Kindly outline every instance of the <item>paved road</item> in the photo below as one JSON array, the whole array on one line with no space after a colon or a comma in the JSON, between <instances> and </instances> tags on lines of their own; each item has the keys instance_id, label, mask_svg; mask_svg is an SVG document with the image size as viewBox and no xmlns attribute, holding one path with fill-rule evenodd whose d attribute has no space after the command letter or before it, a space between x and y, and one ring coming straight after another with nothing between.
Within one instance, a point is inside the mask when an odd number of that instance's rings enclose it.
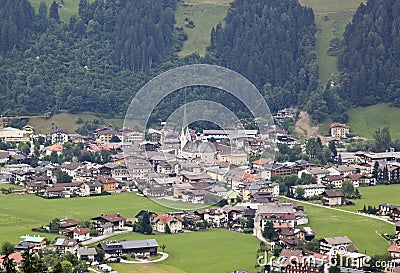
<instances>
[{"instance_id":1,"label":"paved road","mask_svg":"<svg viewBox=\"0 0 400 273\"><path fill-rule=\"evenodd\" d=\"M310 205L324 208L338 211L356 215L366 217L375 219L383 221L388 223L392 225L394 225L396 224L392 222L381 216L379 216L368 214L363 213L355 212L344 210L338 208L326 206L309 202L307 201L303 201L291 198L284 196L280 196L282 197L292 201L294 201L298 203L301 203Z\"/></svg>"},{"instance_id":2,"label":"paved road","mask_svg":"<svg viewBox=\"0 0 400 273\"><path fill-rule=\"evenodd\" d=\"M163 256L156 260L152 260L136 261L130 261L122 259L121 258L120 263L131 264L138 264L155 263L160 262L168 258L169 255L167 253L163 252L157 252Z\"/></svg>"},{"instance_id":3,"label":"paved road","mask_svg":"<svg viewBox=\"0 0 400 273\"><path fill-rule=\"evenodd\" d=\"M82 242L82 245L85 246L99 242L111 237L122 234L123 234L134 231L133 230L132 227L125 227L124 230L118 231L116 231L112 233L99 236L92 238L86 241Z\"/></svg>"}]
</instances>

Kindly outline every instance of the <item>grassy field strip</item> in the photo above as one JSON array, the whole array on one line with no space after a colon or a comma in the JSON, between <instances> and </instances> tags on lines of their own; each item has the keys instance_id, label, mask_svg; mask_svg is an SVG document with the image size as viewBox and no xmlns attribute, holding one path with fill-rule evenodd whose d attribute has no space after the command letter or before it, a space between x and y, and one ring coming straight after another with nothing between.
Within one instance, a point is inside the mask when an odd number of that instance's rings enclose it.
<instances>
[{"instance_id":1,"label":"grassy field strip","mask_svg":"<svg viewBox=\"0 0 400 273\"><path fill-rule=\"evenodd\" d=\"M188 40L184 42L183 48L179 54L180 57L186 56L196 52L203 56L205 55L206 49L210 42L210 35L212 27L216 26L220 22L222 22L225 17L229 7L229 2L225 0L190 0L192 1L179 2L175 15L176 19L176 27L183 27L183 28L188 37ZM193 21L195 26L194 28L189 28L185 26L186 22L186 18Z\"/></svg>"},{"instance_id":2,"label":"grassy field strip","mask_svg":"<svg viewBox=\"0 0 400 273\"><path fill-rule=\"evenodd\" d=\"M360 3L365 1L357 0L301 0L299 1L303 6L312 7L315 15L315 20L318 31L317 34L317 39L316 52L318 57L319 69L319 76L320 84L324 86L330 79L338 74L337 65L336 67L337 58L334 56L330 56L326 53L329 47L329 41L335 38L342 38L346 26L351 20L353 15Z\"/></svg>"}]
</instances>

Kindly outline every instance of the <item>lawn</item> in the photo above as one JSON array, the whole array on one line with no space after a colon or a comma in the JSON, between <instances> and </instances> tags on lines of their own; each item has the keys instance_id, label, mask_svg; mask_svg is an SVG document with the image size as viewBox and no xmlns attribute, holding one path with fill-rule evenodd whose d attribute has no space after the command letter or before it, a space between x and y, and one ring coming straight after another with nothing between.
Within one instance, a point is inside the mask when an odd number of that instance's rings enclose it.
<instances>
[{"instance_id":1,"label":"lawn","mask_svg":"<svg viewBox=\"0 0 400 273\"><path fill-rule=\"evenodd\" d=\"M304 205L304 208L308 215L310 221L308 225L314 229L318 238L346 235L352 240L354 245L359 249L360 253L364 253L365 249L367 251L367 255L384 254L389 245L385 240L378 235L384 233L394 233L395 229L393 225L379 220L347 213L309 205Z\"/></svg>"},{"instance_id":2,"label":"lawn","mask_svg":"<svg viewBox=\"0 0 400 273\"><path fill-rule=\"evenodd\" d=\"M64 0L63 7L64 8L59 9L59 13L61 20L68 23L69 19L72 15L76 15L78 12L78 6L80 1L78 0ZM43 2L47 4L48 10L49 10L53 0L30 0L31 5L33 6L36 12L37 12L38 9L41 2ZM61 1L57 1L57 3L62 3Z\"/></svg>"},{"instance_id":3,"label":"lawn","mask_svg":"<svg viewBox=\"0 0 400 273\"><path fill-rule=\"evenodd\" d=\"M336 63L336 57L327 55L327 51L329 47L329 41L335 38L342 39L346 25L351 21L352 17L362 0L300 0L299 2L304 6L312 7L314 11L316 24L318 30L317 37L317 43L316 50L318 58L319 68L319 76L320 84L324 85L334 76L338 74Z\"/></svg>"},{"instance_id":4,"label":"lawn","mask_svg":"<svg viewBox=\"0 0 400 273\"><path fill-rule=\"evenodd\" d=\"M108 214L113 213L120 213L127 218L131 218L142 209L148 209L160 213L173 210L160 205L147 198L138 196L134 193L130 194L123 194L107 196L89 197L84 197L68 199L45 199L32 195L22 195L18 194L0 195L0 242L9 241L13 243L17 243L21 235L32 234L31 228L41 226L47 224L54 218L73 218L77 220L87 220L102 213ZM55 236L44 234L50 238L54 238ZM180 207L178 202L174 207ZM181 205L186 207L186 203Z\"/></svg>"},{"instance_id":5,"label":"lawn","mask_svg":"<svg viewBox=\"0 0 400 273\"><path fill-rule=\"evenodd\" d=\"M49 134L52 128L59 128L67 130L70 133L74 133L77 128L82 125L77 123L78 119L82 118L85 122L86 120L101 119L100 117L90 114L79 114L59 113L47 119L41 118L30 119L28 124L34 127L36 134ZM105 125L109 123L118 128L123 128L123 119L103 119Z\"/></svg>"},{"instance_id":6,"label":"lawn","mask_svg":"<svg viewBox=\"0 0 400 273\"><path fill-rule=\"evenodd\" d=\"M10 189L19 190L24 188L24 187L17 185L5 183L0 183L0 189L8 189L6 190Z\"/></svg>"},{"instance_id":7,"label":"lawn","mask_svg":"<svg viewBox=\"0 0 400 273\"><path fill-rule=\"evenodd\" d=\"M166 244L165 252L169 254L167 260L155 265L128 265L110 264L114 269L121 273L128 272L200 272L230 272L238 269L252 271L256 261L256 253L259 246L259 242L257 238L251 235L237 233L222 229L211 230L198 232L190 232L181 234L165 235L159 235L146 236L135 233L126 234L112 238L119 240L135 240L149 238L155 238L159 244Z\"/></svg>"},{"instance_id":8,"label":"lawn","mask_svg":"<svg viewBox=\"0 0 400 273\"><path fill-rule=\"evenodd\" d=\"M351 200L357 205L351 206L342 207L342 209L352 211L357 211L363 209L364 203L368 208L368 205L379 207L379 204L383 204L388 203L398 205L400 205L400 184L396 184L392 185L383 185L368 187L363 187L359 188L362 198L358 200Z\"/></svg>"},{"instance_id":9,"label":"lawn","mask_svg":"<svg viewBox=\"0 0 400 273\"><path fill-rule=\"evenodd\" d=\"M184 44L182 50L178 55L182 57L190 54L196 52L201 55L205 55L206 48L210 42L210 35L212 27L223 21L227 13L229 6L229 1L225 0L190 0L182 2L178 2L178 6L175 14L177 27L183 27L188 39ZM194 28L189 28L185 26L185 17L193 21L195 26Z\"/></svg>"}]
</instances>

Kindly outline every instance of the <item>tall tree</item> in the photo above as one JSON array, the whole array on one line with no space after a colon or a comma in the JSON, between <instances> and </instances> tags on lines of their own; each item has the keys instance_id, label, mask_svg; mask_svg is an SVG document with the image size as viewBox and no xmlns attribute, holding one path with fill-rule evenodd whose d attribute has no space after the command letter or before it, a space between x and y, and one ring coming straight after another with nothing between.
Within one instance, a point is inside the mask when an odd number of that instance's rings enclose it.
<instances>
[{"instance_id":1,"label":"tall tree","mask_svg":"<svg viewBox=\"0 0 400 273\"><path fill-rule=\"evenodd\" d=\"M60 22L60 18L58 8L59 10L59 5L54 1L53 1L50 7L49 14L49 16L52 20L53 18L56 22Z\"/></svg>"}]
</instances>

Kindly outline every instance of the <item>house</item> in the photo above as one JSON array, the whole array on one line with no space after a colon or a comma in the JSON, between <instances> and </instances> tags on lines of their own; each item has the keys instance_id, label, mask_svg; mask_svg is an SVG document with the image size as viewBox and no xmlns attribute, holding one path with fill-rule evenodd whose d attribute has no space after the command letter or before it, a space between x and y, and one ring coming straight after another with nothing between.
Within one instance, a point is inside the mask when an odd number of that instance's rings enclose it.
<instances>
[{"instance_id":1,"label":"house","mask_svg":"<svg viewBox=\"0 0 400 273\"><path fill-rule=\"evenodd\" d=\"M8 162L10 158L10 156L9 152L4 151L0 151L0 164L4 164Z\"/></svg>"},{"instance_id":2,"label":"house","mask_svg":"<svg viewBox=\"0 0 400 273\"><path fill-rule=\"evenodd\" d=\"M119 213L115 214L105 215L101 214L100 216L92 218L94 227L101 233L103 234L109 232L104 232L110 230L110 225L112 229L111 233L112 232L116 229L123 229L125 225L126 221L126 218L122 217Z\"/></svg>"},{"instance_id":3,"label":"house","mask_svg":"<svg viewBox=\"0 0 400 273\"><path fill-rule=\"evenodd\" d=\"M393 244L395 245L391 245L387 250L387 251L391 256L391 257L396 259L400 258L400 245L398 244Z\"/></svg>"},{"instance_id":4,"label":"house","mask_svg":"<svg viewBox=\"0 0 400 273\"><path fill-rule=\"evenodd\" d=\"M321 184L323 176L324 177L330 174L330 171L323 167L311 167L307 168L298 172L298 176L300 179L303 173L309 174L316 178L318 184Z\"/></svg>"},{"instance_id":5,"label":"house","mask_svg":"<svg viewBox=\"0 0 400 273\"><path fill-rule=\"evenodd\" d=\"M258 206L256 217L260 217L262 229L263 229L267 221L272 222L275 228L291 228L295 227L295 211L294 207L292 203L286 203L275 202L263 204Z\"/></svg>"},{"instance_id":6,"label":"house","mask_svg":"<svg viewBox=\"0 0 400 273\"><path fill-rule=\"evenodd\" d=\"M171 233L175 233L183 229L183 219L179 216L172 215L166 214L161 214L157 216L152 220L153 229L158 232L165 233L166 231L166 225L168 225L171 232Z\"/></svg>"},{"instance_id":7,"label":"house","mask_svg":"<svg viewBox=\"0 0 400 273\"><path fill-rule=\"evenodd\" d=\"M58 154L56 155L61 155L63 151L63 147L62 144L58 143L56 143L50 146L48 146L43 149L45 149L45 153L48 157L49 156L54 152Z\"/></svg>"},{"instance_id":8,"label":"house","mask_svg":"<svg viewBox=\"0 0 400 273\"><path fill-rule=\"evenodd\" d=\"M24 235L26 236L21 236L20 239L21 239L19 244L15 246L15 250L19 251L23 251L28 249L32 249L34 252L38 252L44 250L46 247L46 237L34 236Z\"/></svg>"},{"instance_id":9,"label":"house","mask_svg":"<svg viewBox=\"0 0 400 273\"><path fill-rule=\"evenodd\" d=\"M102 184L102 191L105 192L115 192L117 188L117 180L109 176L102 176L102 175L96 177L98 181Z\"/></svg>"},{"instance_id":10,"label":"house","mask_svg":"<svg viewBox=\"0 0 400 273\"><path fill-rule=\"evenodd\" d=\"M155 239L145 239L147 240L125 241L110 241L102 242L100 245L103 251L107 254L114 256L120 256L126 254L131 254L133 253L138 254L153 255L157 255L157 249L159 246Z\"/></svg>"},{"instance_id":11,"label":"house","mask_svg":"<svg viewBox=\"0 0 400 273\"><path fill-rule=\"evenodd\" d=\"M51 143L54 144L59 143L63 144L69 141L68 131L61 129L52 129L50 133Z\"/></svg>"},{"instance_id":12,"label":"house","mask_svg":"<svg viewBox=\"0 0 400 273\"><path fill-rule=\"evenodd\" d=\"M90 239L90 234L91 230L87 228L79 227L77 227L68 232L69 237L78 241L79 242L85 241L89 239Z\"/></svg>"},{"instance_id":13,"label":"house","mask_svg":"<svg viewBox=\"0 0 400 273\"><path fill-rule=\"evenodd\" d=\"M322 192L323 200L324 204L330 206L337 206L342 204L342 200L344 196L341 190L326 190L323 194Z\"/></svg>"},{"instance_id":14,"label":"house","mask_svg":"<svg viewBox=\"0 0 400 273\"><path fill-rule=\"evenodd\" d=\"M328 185L332 185L334 188L339 189L341 188L345 179L344 176L340 175L328 175L322 178L322 184L328 186Z\"/></svg>"},{"instance_id":15,"label":"house","mask_svg":"<svg viewBox=\"0 0 400 273\"><path fill-rule=\"evenodd\" d=\"M347 236L339 236L335 237L325 238L319 240L319 242L320 252L324 254L328 253L331 254L336 255L336 253L343 255L343 254L348 252L348 248L352 242Z\"/></svg>"},{"instance_id":16,"label":"house","mask_svg":"<svg viewBox=\"0 0 400 273\"><path fill-rule=\"evenodd\" d=\"M59 230L59 234L64 234L65 230L72 230L76 228L79 224L80 222L77 221L73 219L63 219L58 221L57 220L56 224Z\"/></svg>"},{"instance_id":17,"label":"house","mask_svg":"<svg viewBox=\"0 0 400 273\"><path fill-rule=\"evenodd\" d=\"M381 213L381 214L386 215L390 215L392 214L394 209L396 208L400 208L400 206L395 205L391 204L381 204L379 205L379 209Z\"/></svg>"},{"instance_id":18,"label":"house","mask_svg":"<svg viewBox=\"0 0 400 273\"><path fill-rule=\"evenodd\" d=\"M195 203L199 204L203 204L204 202L205 195L208 193L206 190L198 190L194 189L192 190L186 190L182 192L182 201L187 202Z\"/></svg>"},{"instance_id":19,"label":"house","mask_svg":"<svg viewBox=\"0 0 400 273\"><path fill-rule=\"evenodd\" d=\"M78 248L77 252L77 256L79 260L85 260L94 261L95 257L97 254L97 252L95 248L88 248L84 247L86 248Z\"/></svg>"},{"instance_id":20,"label":"house","mask_svg":"<svg viewBox=\"0 0 400 273\"><path fill-rule=\"evenodd\" d=\"M304 190L304 194L303 197L306 198L312 197L315 196L322 194L325 190L327 188L323 185L317 184L310 184L308 185L301 185L291 186L291 191L294 196L295 194L297 189L301 189Z\"/></svg>"},{"instance_id":21,"label":"house","mask_svg":"<svg viewBox=\"0 0 400 273\"><path fill-rule=\"evenodd\" d=\"M330 125L330 131L331 137L338 138L346 138L349 133L349 126L348 126L344 124L338 123L334 123Z\"/></svg>"},{"instance_id":22,"label":"house","mask_svg":"<svg viewBox=\"0 0 400 273\"><path fill-rule=\"evenodd\" d=\"M395 223L396 235L396 240L400 240L400 221L398 221Z\"/></svg>"},{"instance_id":23,"label":"house","mask_svg":"<svg viewBox=\"0 0 400 273\"><path fill-rule=\"evenodd\" d=\"M227 224L228 220L228 215L223 209L219 208L211 208L213 209L208 209L204 210L203 219L213 226L216 227L223 227Z\"/></svg>"},{"instance_id":24,"label":"house","mask_svg":"<svg viewBox=\"0 0 400 273\"><path fill-rule=\"evenodd\" d=\"M15 264L18 269L22 262L23 261L22 252L18 251L17 252L11 253L8 257L8 259L12 260ZM0 255L0 270L5 270L1 272L6 272L3 264L5 256Z\"/></svg>"},{"instance_id":25,"label":"house","mask_svg":"<svg viewBox=\"0 0 400 273\"><path fill-rule=\"evenodd\" d=\"M327 169L330 173L330 175L337 175L346 176L350 174L356 174L358 170L354 167L350 165L337 165L330 167Z\"/></svg>"},{"instance_id":26,"label":"house","mask_svg":"<svg viewBox=\"0 0 400 273\"><path fill-rule=\"evenodd\" d=\"M299 227L294 229L294 233L296 237L303 240L310 241L315 238L315 232L309 227Z\"/></svg>"},{"instance_id":27,"label":"house","mask_svg":"<svg viewBox=\"0 0 400 273\"><path fill-rule=\"evenodd\" d=\"M78 248L78 242L76 239L72 239L68 237L64 237L66 238L56 238L55 243L54 241L54 246L56 250L61 252L64 253L70 252L71 253L75 254Z\"/></svg>"}]
</instances>

